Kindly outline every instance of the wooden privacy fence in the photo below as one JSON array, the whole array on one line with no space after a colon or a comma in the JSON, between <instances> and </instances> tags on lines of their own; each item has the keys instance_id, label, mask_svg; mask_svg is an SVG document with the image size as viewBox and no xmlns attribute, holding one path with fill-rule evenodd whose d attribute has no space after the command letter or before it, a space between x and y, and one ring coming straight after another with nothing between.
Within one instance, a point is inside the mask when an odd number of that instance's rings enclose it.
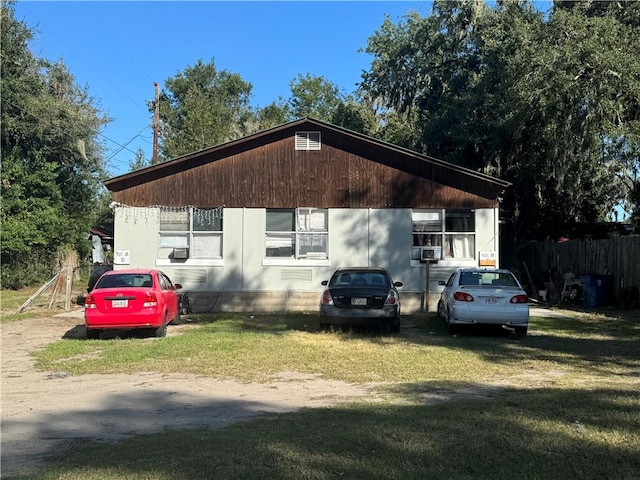
<instances>
[{"instance_id":1,"label":"wooden privacy fence","mask_svg":"<svg viewBox=\"0 0 640 480\"><path fill-rule=\"evenodd\" d=\"M519 257L529 271L534 282L539 289L544 289L546 282L552 281L558 290L562 289L565 275L572 273L577 277L591 275L608 275L611 281L609 291L610 300L619 303L628 303L630 296L631 302L636 302L640 284L640 235L632 235L600 240L574 240L558 243L549 241L528 243L522 246Z\"/></svg>"}]
</instances>

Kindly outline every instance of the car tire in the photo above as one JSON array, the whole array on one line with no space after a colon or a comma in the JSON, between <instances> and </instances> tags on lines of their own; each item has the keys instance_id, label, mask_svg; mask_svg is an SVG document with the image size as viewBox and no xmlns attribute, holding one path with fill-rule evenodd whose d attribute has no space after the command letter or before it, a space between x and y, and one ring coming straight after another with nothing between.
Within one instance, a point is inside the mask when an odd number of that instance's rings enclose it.
<instances>
[{"instance_id":1,"label":"car tire","mask_svg":"<svg viewBox=\"0 0 640 480\"><path fill-rule=\"evenodd\" d=\"M156 337L166 337L167 333L167 328L166 315L163 321L162 325L156 329L155 330L154 332Z\"/></svg>"},{"instance_id":2,"label":"car tire","mask_svg":"<svg viewBox=\"0 0 640 480\"><path fill-rule=\"evenodd\" d=\"M398 319L397 323L390 325L389 330L392 333L399 333L400 331L400 322Z\"/></svg>"},{"instance_id":3,"label":"car tire","mask_svg":"<svg viewBox=\"0 0 640 480\"><path fill-rule=\"evenodd\" d=\"M179 311L180 314L185 315L191 313L191 301L187 294L183 293L180 298Z\"/></svg>"},{"instance_id":4,"label":"car tire","mask_svg":"<svg viewBox=\"0 0 640 480\"><path fill-rule=\"evenodd\" d=\"M449 334L453 334L457 333L457 327L456 325L451 323L449 317L448 313L445 319L447 330Z\"/></svg>"},{"instance_id":5,"label":"car tire","mask_svg":"<svg viewBox=\"0 0 640 480\"><path fill-rule=\"evenodd\" d=\"M522 336L526 336L528 331L528 327L515 327L515 331L517 335Z\"/></svg>"},{"instance_id":6,"label":"car tire","mask_svg":"<svg viewBox=\"0 0 640 480\"><path fill-rule=\"evenodd\" d=\"M439 300L437 306L437 313L438 317L444 320L446 320L446 316L444 313L444 305L442 301L443 300Z\"/></svg>"},{"instance_id":7,"label":"car tire","mask_svg":"<svg viewBox=\"0 0 640 480\"><path fill-rule=\"evenodd\" d=\"M98 339L100 338L101 330L97 329L88 329L87 327L86 332L86 338L89 340Z\"/></svg>"}]
</instances>

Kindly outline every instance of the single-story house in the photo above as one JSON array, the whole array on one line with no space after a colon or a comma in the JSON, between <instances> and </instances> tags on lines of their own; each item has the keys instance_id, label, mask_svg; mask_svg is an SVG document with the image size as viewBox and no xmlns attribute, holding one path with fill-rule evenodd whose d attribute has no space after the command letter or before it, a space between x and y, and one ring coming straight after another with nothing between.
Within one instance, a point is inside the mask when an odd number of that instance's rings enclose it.
<instances>
[{"instance_id":1,"label":"single-story house","mask_svg":"<svg viewBox=\"0 0 640 480\"><path fill-rule=\"evenodd\" d=\"M343 266L378 266L387 268L395 280L405 283L400 290L404 313L434 309L439 295L438 280L446 280L455 267L484 265L499 267L499 197L511 183L320 121L305 118L107 180L104 185L112 192L115 214L114 267L160 268L189 293L194 311L312 311L318 308L322 280L328 279L335 268Z\"/></svg>"}]
</instances>

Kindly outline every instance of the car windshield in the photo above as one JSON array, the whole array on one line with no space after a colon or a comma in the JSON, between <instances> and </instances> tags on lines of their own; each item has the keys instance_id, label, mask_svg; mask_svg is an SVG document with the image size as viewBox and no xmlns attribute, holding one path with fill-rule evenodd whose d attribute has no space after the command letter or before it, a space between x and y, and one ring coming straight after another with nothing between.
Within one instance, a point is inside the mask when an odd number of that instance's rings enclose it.
<instances>
[{"instance_id":1,"label":"car windshield","mask_svg":"<svg viewBox=\"0 0 640 480\"><path fill-rule=\"evenodd\" d=\"M332 286L363 286L386 287L390 287L388 278L384 273L367 271L350 271L346 272L342 272L335 275L331 278L329 285Z\"/></svg>"},{"instance_id":2,"label":"car windshield","mask_svg":"<svg viewBox=\"0 0 640 480\"><path fill-rule=\"evenodd\" d=\"M460 276L459 284L462 286L483 286L514 287L518 286L516 279L510 272L487 272L463 271Z\"/></svg>"},{"instance_id":3,"label":"car windshield","mask_svg":"<svg viewBox=\"0 0 640 480\"><path fill-rule=\"evenodd\" d=\"M124 274L114 274L103 276L95 286L96 289L107 288L113 288L122 287L126 288L131 287L152 287L153 285L151 274Z\"/></svg>"}]
</instances>

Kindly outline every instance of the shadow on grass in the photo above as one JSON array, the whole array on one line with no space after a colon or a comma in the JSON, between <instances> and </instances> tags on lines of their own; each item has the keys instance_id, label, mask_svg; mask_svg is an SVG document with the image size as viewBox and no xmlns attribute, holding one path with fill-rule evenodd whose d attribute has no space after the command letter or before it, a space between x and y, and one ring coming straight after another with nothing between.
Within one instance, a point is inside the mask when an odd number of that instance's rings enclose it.
<instances>
[{"instance_id":1,"label":"shadow on grass","mask_svg":"<svg viewBox=\"0 0 640 480\"><path fill-rule=\"evenodd\" d=\"M223 479L295 479L310 478L387 479L459 479L480 478L503 479L523 478L534 479L562 478L575 479L636 479L640 466L640 400L635 390L613 389L524 390L510 389L490 398L461 398L424 405L359 405L301 411L254 418L259 405L243 401L213 402L205 400L198 404L180 405L175 396L143 393L126 398L115 395L105 399L104 407L91 411L53 413L36 425L16 425L10 420L3 429L25 428L41 438L78 440L85 444L97 439L115 440L110 422L115 413L132 433L144 432L153 412L166 420L163 432L122 441L118 443L73 449L42 472L24 478L43 479L170 478L176 480ZM24 455L24 445L11 443L2 455ZM177 418L163 413L181 410L185 413ZM219 412L219 422L211 421L211 410ZM252 421L228 425L244 418Z\"/></svg>"},{"instance_id":2,"label":"shadow on grass","mask_svg":"<svg viewBox=\"0 0 640 480\"><path fill-rule=\"evenodd\" d=\"M136 328L134 329L110 329L102 331L98 340L129 339L135 339L155 338L155 328ZM85 325L83 324L78 324L65 332L62 338L69 340L88 340ZM167 328L172 329L171 324Z\"/></svg>"},{"instance_id":3,"label":"shadow on grass","mask_svg":"<svg viewBox=\"0 0 640 480\"><path fill-rule=\"evenodd\" d=\"M227 330L244 331L252 331L264 333L280 333L284 330L316 331L318 327L317 315L301 313L300 314L290 313L285 314L273 313L211 313L209 314L191 314L182 317L182 324L203 325L209 325L216 324Z\"/></svg>"},{"instance_id":4,"label":"shadow on grass","mask_svg":"<svg viewBox=\"0 0 640 480\"><path fill-rule=\"evenodd\" d=\"M189 326L212 327L210 332L248 332L280 334L295 330L312 332L318 329L317 316L305 314L289 314L283 315L277 314L226 313L222 314L196 314L182 315L180 325ZM105 340L113 339L142 338L153 337L154 329L112 329L103 331L99 339ZM84 324L78 324L63 334L64 339L86 340L86 330ZM170 330L176 326L169 324L168 329Z\"/></svg>"}]
</instances>

